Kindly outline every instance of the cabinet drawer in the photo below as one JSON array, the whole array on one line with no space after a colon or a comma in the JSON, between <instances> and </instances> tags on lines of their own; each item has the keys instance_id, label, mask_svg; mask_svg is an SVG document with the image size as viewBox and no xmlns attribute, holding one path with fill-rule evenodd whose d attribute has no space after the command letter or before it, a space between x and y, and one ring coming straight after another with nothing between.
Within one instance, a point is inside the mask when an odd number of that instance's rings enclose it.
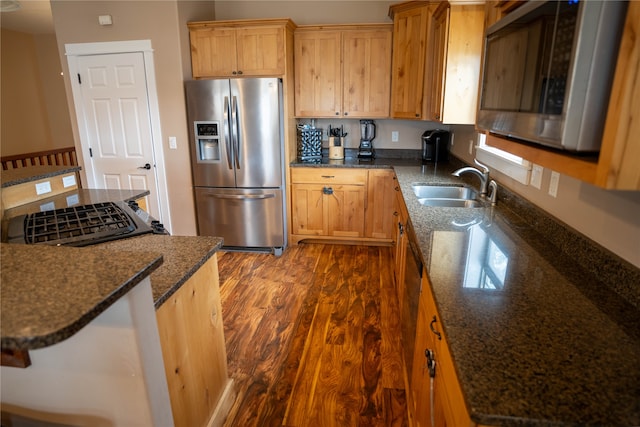
<instances>
[{"instance_id":1,"label":"cabinet drawer","mask_svg":"<svg viewBox=\"0 0 640 427\"><path fill-rule=\"evenodd\" d=\"M309 183L336 184L365 185L367 181L367 169L336 168L291 168L291 179L293 183Z\"/></svg>"}]
</instances>

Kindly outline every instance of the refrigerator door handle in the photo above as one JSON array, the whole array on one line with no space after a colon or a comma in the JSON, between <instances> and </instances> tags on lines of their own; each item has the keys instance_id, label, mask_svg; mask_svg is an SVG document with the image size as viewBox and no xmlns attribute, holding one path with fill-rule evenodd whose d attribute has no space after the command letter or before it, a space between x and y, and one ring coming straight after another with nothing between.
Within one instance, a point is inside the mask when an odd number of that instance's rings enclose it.
<instances>
[{"instance_id":1,"label":"refrigerator door handle","mask_svg":"<svg viewBox=\"0 0 640 427\"><path fill-rule=\"evenodd\" d=\"M224 123L224 136L226 149L227 159L229 169L233 169L230 139L229 113L229 100L228 96L224 96L224 109L223 113Z\"/></svg>"},{"instance_id":2,"label":"refrigerator door handle","mask_svg":"<svg viewBox=\"0 0 640 427\"><path fill-rule=\"evenodd\" d=\"M239 133L238 110L237 97L233 95L232 102L232 118L233 134L232 136L233 140L235 160L236 168L240 170L240 154Z\"/></svg>"},{"instance_id":3,"label":"refrigerator door handle","mask_svg":"<svg viewBox=\"0 0 640 427\"><path fill-rule=\"evenodd\" d=\"M223 199L265 199L274 198L276 194L270 194L249 195L245 194L243 195L223 194L208 194L207 196L212 198Z\"/></svg>"}]
</instances>

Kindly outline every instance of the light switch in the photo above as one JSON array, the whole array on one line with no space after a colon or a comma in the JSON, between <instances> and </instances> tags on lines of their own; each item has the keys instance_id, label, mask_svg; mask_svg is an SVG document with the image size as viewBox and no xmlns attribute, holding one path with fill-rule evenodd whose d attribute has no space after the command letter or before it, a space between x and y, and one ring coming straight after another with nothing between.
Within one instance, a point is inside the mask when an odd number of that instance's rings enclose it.
<instances>
[{"instance_id":1,"label":"light switch","mask_svg":"<svg viewBox=\"0 0 640 427\"><path fill-rule=\"evenodd\" d=\"M169 139L169 148L172 149L177 149L177 141L175 136L169 136L168 141Z\"/></svg>"},{"instance_id":2,"label":"light switch","mask_svg":"<svg viewBox=\"0 0 640 427\"><path fill-rule=\"evenodd\" d=\"M560 175L559 173L555 171L551 173L550 185L549 186L548 194L553 197L557 197L557 193L558 189Z\"/></svg>"},{"instance_id":3,"label":"light switch","mask_svg":"<svg viewBox=\"0 0 640 427\"><path fill-rule=\"evenodd\" d=\"M539 165L535 164L534 164L532 168L531 175L530 185L534 187L534 188L541 189L541 185L543 172L543 167Z\"/></svg>"},{"instance_id":4,"label":"light switch","mask_svg":"<svg viewBox=\"0 0 640 427\"><path fill-rule=\"evenodd\" d=\"M97 18L99 18L99 24L103 26L112 25L112 19L111 15L101 15Z\"/></svg>"}]
</instances>

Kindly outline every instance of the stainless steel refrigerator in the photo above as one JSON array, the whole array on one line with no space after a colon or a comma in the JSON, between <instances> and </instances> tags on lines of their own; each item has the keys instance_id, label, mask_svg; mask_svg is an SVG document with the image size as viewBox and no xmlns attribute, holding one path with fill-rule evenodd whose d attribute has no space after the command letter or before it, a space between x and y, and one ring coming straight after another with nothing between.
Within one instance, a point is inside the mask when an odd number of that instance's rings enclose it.
<instances>
[{"instance_id":1,"label":"stainless steel refrigerator","mask_svg":"<svg viewBox=\"0 0 640 427\"><path fill-rule=\"evenodd\" d=\"M199 235L219 236L224 239L223 247L270 250L279 255L286 245L285 221L283 119L282 82L276 78L198 80L186 82L186 94L198 231Z\"/></svg>"}]
</instances>

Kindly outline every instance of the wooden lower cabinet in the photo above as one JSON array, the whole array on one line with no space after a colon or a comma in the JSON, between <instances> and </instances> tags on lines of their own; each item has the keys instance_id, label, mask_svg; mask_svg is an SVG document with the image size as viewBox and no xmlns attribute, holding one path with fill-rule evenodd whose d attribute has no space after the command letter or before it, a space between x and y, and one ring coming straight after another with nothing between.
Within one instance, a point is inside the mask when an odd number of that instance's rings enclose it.
<instances>
[{"instance_id":1,"label":"wooden lower cabinet","mask_svg":"<svg viewBox=\"0 0 640 427\"><path fill-rule=\"evenodd\" d=\"M221 425L233 401L232 384L227 372L227 359L223 328L217 258L216 254L204 263L187 282L156 311L156 315L175 426L196 427L208 425L213 417L213 425Z\"/></svg>"},{"instance_id":2,"label":"wooden lower cabinet","mask_svg":"<svg viewBox=\"0 0 640 427\"><path fill-rule=\"evenodd\" d=\"M394 170L388 169L370 169L368 172L367 195L367 205L365 223L365 236L378 239L393 239L395 235L395 228L393 222L389 219L395 210L397 181Z\"/></svg>"},{"instance_id":3,"label":"wooden lower cabinet","mask_svg":"<svg viewBox=\"0 0 640 427\"><path fill-rule=\"evenodd\" d=\"M364 236L364 207L366 194L364 185L332 184L293 184L293 230L296 235L317 237L321 236L359 238Z\"/></svg>"},{"instance_id":4,"label":"wooden lower cabinet","mask_svg":"<svg viewBox=\"0 0 640 427\"><path fill-rule=\"evenodd\" d=\"M406 258L408 243L407 229L408 215L403 196L399 188L398 186L394 190L395 199L394 210L392 217L395 235L395 247L393 252L394 258L394 275L396 287L396 291L399 305L399 312L403 313L403 305L405 289L404 288L404 282Z\"/></svg>"},{"instance_id":5,"label":"wooden lower cabinet","mask_svg":"<svg viewBox=\"0 0 640 427\"><path fill-rule=\"evenodd\" d=\"M309 168L291 168L291 201L292 213L290 242L296 245L300 240L311 239L346 241L381 242L392 243L395 231L391 219L394 208L395 186L395 173L390 169L336 168Z\"/></svg>"},{"instance_id":6,"label":"wooden lower cabinet","mask_svg":"<svg viewBox=\"0 0 640 427\"><path fill-rule=\"evenodd\" d=\"M408 362L412 364L410 400L410 410L413 414L414 425L420 427L459 427L474 426L469 416L454 368L452 358L439 319L426 270L423 274L418 316L414 356L412 361ZM435 376L431 379L425 350L430 350L435 361Z\"/></svg>"}]
</instances>

